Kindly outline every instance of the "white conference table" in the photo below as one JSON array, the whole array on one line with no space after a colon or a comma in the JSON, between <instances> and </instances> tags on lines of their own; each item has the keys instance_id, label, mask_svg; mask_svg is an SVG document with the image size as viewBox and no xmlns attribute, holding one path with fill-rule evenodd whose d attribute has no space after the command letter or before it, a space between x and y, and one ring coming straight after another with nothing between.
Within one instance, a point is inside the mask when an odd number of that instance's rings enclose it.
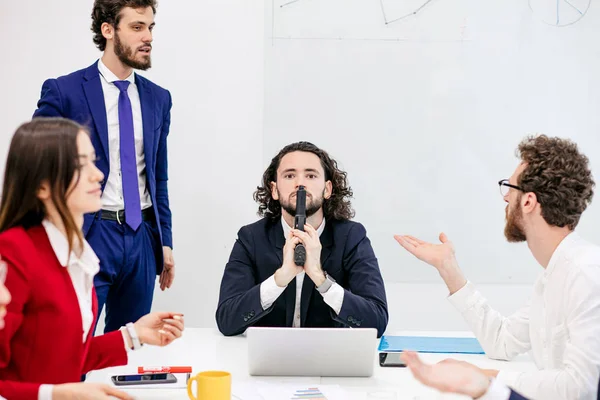
<instances>
[{"instance_id":1,"label":"white conference table","mask_svg":"<svg viewBox=\"0 0 600 400\"><path fill-rule=\"evenodd\" d=\"M145 346L138 351L130 352L128 365L95 371L88 375L87 382L101 382L111 384L110 376L121 374L136 374L138 366L192 366L193 375L205 370L222 370L232 373L232 400L260 400L261 396L256 396L254 386L257 381L287 384L293 383L301 386L320 385L338 385L347 392L347 400L388 399L455 399L464 397L440 393L424 386L415 380L406 368L383 368L379 366L377 357L373 360L375 367L373 376L369 378L299 377L253 377L248 374L247 357L247 341L245 336L225 337L215 329L186 328L183 337L164 348ZM450 357L470 362L483 368L501 369L519 371L531 371L536 369L528 356L522 356L510 362L492 360L482 355L432 354L420 355L426 362L433 363ZM188 399L187 392L184 388L185 375L177 373L178 383L168 387L164 385L149 385L144 387L126 386L120 387L137 399ZM401 331L399 332L386 332L386 334L421 336L449 336L464 337L473 335L466 332L427 332ZM378 345L379 340L373 342L375 349Z\"/></svg>"}]
</instances>

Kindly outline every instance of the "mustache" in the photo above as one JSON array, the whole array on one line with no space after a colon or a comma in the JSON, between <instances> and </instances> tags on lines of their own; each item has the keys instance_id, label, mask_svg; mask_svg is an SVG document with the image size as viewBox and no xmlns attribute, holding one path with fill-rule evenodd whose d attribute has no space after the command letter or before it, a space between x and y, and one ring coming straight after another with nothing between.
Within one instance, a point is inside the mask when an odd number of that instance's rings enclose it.
<instances>
[{"instance_id":1,"label":"mustache","mask_svg":"<svg viewBox=\"0 0 600 400\"><path fill-rule=\"evenodd\" d=\"M297 192L294 192L290 194L289 199L291 199L297 196ZM313 197L312 194L310 194L307 190L306 195L307 198L310 197L312 198Z\"/></svg>"}]
</instances>

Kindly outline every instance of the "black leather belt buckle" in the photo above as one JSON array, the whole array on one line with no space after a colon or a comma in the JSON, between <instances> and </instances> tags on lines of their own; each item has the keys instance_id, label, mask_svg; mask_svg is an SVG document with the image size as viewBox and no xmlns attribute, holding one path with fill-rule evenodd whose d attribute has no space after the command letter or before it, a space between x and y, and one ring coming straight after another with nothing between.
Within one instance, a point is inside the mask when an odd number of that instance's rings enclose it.
<instances>
[{"instance_id":1,"label":"black leather belt buckle","mask_svg":"<svg viewBox=\"0 0 600 400\"><path fill-rule=\"evenodd\" d=\"M116 212L115 211L101 210L100 213L100 218L106 220L117 221L121 225L125 223L126 219L124 210L120 210ZM150 207L142 210L142 220L146 221L154 219L153 209L154 208Z\"/></svg>"}]
</instances>

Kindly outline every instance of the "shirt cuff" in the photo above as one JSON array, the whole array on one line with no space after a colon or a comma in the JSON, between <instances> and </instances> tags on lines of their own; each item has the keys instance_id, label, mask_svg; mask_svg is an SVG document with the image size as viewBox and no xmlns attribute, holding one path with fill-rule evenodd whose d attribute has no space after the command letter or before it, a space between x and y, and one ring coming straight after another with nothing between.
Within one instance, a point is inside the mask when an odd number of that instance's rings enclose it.
<instances>
[{"instance_id":1,"label":"shirt cuff","mask_svg":"<svg viewBox=\"0 0 600 400\"><path fill-rule=\"evenodd\" d=\"M453 294L448 297L449 302L462 314L463 313L477 303L478 300L481 295L476 289L474 285L469 281L463 286L463 287Z\"/></svg>"},{"instance_id":2,"label":"shirt cuff","mask_svg":"<svg viewBox=\"0 0 600 400\"><path fill-rule=\"evenodd\" d=\"M490 384L490 386L484 395L478 398L477 400L507 400L510 398L511 392L509 388L503 383L497 379L493 379Z\"/></svg>"},{"instance_id":3,"label":"shirt cuff","mask_svg":"<svg viewBox=\"0 0 600 400\"><path fill-rule=\"evenodd\" d=\"M284 291L287 287L279 287L275 280L274 275L273 275L261 283L260 290L260 297L261 303L263 310L267 310L277 299Z\"/></svg>"},{"instance_id":4,"label":"shirt cuff","mask_svg":"<svg viewBox=\"0 0 600 400\"><path fill-rule=\"evenodd\" d=\"M54 385L43 384L39 386L38 396L38 400L52 400L52 395L53 387Z\"/></svg>"},{"instance_id":5,"label":"shirt cuff","mask_svg":"<svg viewBox=\"0 0 600 400\"><path fill-rule=\"evenodd\" d=\"M131 348L127 346L127 337L128 337L126 333L126 327L121 327L120 329L123 339L124 344L124 348L125 348L127 353L128 353L132 350Z\"/></svg>"},{"instance_id":6,"label":"shirt cuff","mask_svg":"<svg viewBox=\"0 0 600 400\"><path fill-rule=\"evenodd\" d=\"M335 313L339 315L343 304L344 294L344 289L338 283L334 282L327 292L321 294L326 304L327 304L333 309Z\"/></svg>"},{"instance_id":7,"label":"shirt cuff","mask_svg":"<svg viewBox=\"0 0 600 400\"><path fill-rule=\"evenodd\" d=\"M500 381L506 385L514 389L519 389L517 386L517 382L522 372L514 371L500 371L496 379Z\"/></svg>"}]
</instances>

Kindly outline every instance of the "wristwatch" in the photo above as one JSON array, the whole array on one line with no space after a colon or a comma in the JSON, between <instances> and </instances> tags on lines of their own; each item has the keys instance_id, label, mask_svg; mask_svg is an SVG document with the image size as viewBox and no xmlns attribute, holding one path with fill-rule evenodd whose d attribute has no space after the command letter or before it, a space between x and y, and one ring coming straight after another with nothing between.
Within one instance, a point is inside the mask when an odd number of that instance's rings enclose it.
<instances>
[{"instance_id":1,"label":"wristwatch","mask_svg":"<svg viewBox=\"0 0 600 400\"><path fill-rule=\"evenodd\" d=\"M316 287L317 291L322 294L327 293L327 292L333 284L336 281L328 275L327 272L324 272L325 276L325 280L320 286Z\"/></svg>"}]
</instances>

